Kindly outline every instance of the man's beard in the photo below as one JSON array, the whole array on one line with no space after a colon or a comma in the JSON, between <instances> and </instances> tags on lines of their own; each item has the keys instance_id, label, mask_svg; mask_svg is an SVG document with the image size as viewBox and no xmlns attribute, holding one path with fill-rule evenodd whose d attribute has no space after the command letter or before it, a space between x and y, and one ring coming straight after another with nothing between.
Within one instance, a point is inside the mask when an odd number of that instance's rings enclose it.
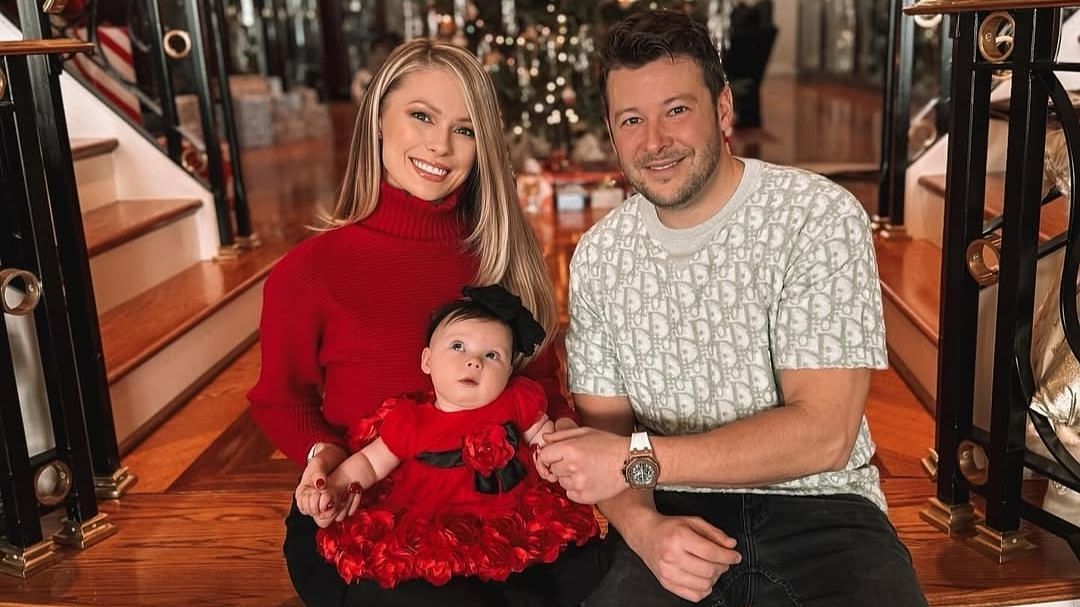
<instances>
[{"instance_id":1,"label":"man's beard","mask_svg":"<svg viewBox=\"0 0 1080 607\"><path fill-rule=\"evenodd\" d=\"M678 209L689 205L702 190L712 177L717 167L720 155L720 138L712 138L701 151L700 161L694 166L682 185L675 193L668 197L664 197L648 187L641 175L648 169L640 168L632 173L627 172L627 179L634 188L645 196L654 206L666 209ZM696 158L696 155L687 158Z\"/></svg>"}]
</instances>

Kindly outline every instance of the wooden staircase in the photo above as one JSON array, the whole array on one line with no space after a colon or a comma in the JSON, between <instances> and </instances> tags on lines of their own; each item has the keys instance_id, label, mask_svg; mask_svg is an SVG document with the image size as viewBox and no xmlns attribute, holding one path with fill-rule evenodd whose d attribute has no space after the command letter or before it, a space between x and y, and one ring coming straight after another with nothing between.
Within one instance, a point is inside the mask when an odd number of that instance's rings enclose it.
<instances>
[{"instance_id":1,"label":"wooden staircase","mask_svg":"<svg viewBox=\"0 0 1080 607\"><path fill-rule=\"evenodd\" d=\"M118 148L117 139L73 139L72 151L98 310L103 349L117 433L122 452L127 452L255 340L261 305L261 284L275 261L289 248L284 244L267 244L234 260L202 259L196 216L208 202L199 199L157 198L118 199L115 174L121 169L113 157Z\"/></svg>"},{"instance_id":2,"label":"wooden staircase","mask_svg":"<svg viewBox=\"0 0 1080 607\"><path fill-rule=\"evenodd\" d=\"M889 349L892 355L890 361L932 415L935 411L940 295L941 254L939 232L935 238L894 239L875 237L875 246L878 258ZM1067 200L1061 196L1043 205L1040 221L1040 242L1046 242L1065 232L1068 226ZM992 173L987 176L984 207L987 220L999 216L1003 212L1004 191L1004 174ZM945 174L919 176L918 185L943 211L946 191ZM996 287L988 287L982 291L980 309L985 310L995 305ZM992 343L993 327L980 325L980 343ZM981 361L979 366L989 374L989 361ZM1040 261L1040 274L1044 264Z\"/></svg>"}]
</instances>

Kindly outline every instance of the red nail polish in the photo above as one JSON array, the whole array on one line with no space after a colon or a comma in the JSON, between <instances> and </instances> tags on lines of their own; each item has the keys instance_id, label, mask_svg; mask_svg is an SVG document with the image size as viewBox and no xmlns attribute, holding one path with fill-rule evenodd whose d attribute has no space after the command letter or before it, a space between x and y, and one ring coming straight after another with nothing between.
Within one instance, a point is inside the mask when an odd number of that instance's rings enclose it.
<instances>
[{"instance_id":1,"label":"red nail polish","mask_svg":"<svg viewBox=\"0 0 1080 607\"><path fill-rule=\"evenodd\" d=\"M347 488L350 493L356 494L361 492L361 486L358 482L354 482L349 483Z\"/></svg>"},{"instance_id":2,"label":"red nail polish","mask_svg":"<svg viewBox=\"0 0 1080 607\"><path fill-rule=\"evenodd\" d=\"M320 490L324 488L325 484L325 483L324 479L319 478L321 479L317 479L315 483L315 487Z\"/></svg>"}]
</instances>

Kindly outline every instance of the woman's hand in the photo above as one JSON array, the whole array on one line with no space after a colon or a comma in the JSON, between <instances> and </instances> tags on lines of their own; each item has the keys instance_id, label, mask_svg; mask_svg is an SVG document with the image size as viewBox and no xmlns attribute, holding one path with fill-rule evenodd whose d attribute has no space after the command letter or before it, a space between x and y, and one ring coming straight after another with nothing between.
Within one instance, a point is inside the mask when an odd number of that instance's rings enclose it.
<instances>
[{"instance_id":1,"label":"woman's hand","mask_svg":"<svg viewBox=\"0 0 1080 607\"><path fill-rule=\"evenodd\" d=\"M327 479L332 472L347 457L347 453L338 445L326 444L317 453L308 464L295 491L295 497L298 509L301 513L312 517L321 528L329 525L337 514L336 503L339 499L328 490Z\"/></svg>"}]
</instances>

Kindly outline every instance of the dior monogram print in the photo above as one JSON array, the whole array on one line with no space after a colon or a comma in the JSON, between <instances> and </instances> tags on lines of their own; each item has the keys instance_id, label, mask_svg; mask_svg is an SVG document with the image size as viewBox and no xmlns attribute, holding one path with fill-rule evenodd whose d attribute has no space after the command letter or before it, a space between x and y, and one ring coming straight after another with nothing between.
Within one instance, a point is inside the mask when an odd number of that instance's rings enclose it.
<instances>
[{"instance_id":1,"label":"dior monogram print","mask_svg":"<svg viewBox=\"0 0 1080 607\"><path fill-rule=\"evenodd\" d=\"M777 378L779 369L887 367L879 283L867 215L850 193L818 175L745 158L743 176L731 199L707 222L684 231L667 228L658 219L654 207L640 195L632 196L582 237L571 262L569 311L570 325L567 340L570 389L574 392L602 396L627 395L640 423L660 435L697 434L783 404ZM875 449L864 417L847 469L809 476L754 491L793 494L859 493L885 509L876 467L869 463ZM709 489L665 486L664 490L704 491Z\"/></svg>"}]
</instances>

